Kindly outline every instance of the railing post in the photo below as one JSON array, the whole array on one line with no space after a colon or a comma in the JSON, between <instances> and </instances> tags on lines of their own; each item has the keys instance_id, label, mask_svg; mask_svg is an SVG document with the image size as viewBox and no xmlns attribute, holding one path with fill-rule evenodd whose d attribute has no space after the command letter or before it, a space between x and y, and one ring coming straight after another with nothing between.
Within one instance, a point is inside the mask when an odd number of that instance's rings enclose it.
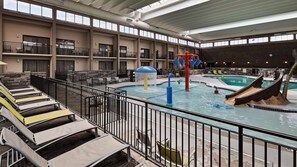
<instances>
[{"instance_id":1,"label":"railing post","mask_svg":"<svg viewBox=\"0 0 297 167\"><path fill-rule=\"evenodd\" d=\"M67 96L68 92L67 94L68 90L67 87L68 89L68 83L66 81L65 88L65 104L66 108L68 108L67 101Z\"/></svg>"},{"instance_id":2,"label":"railing post","mask_svg":"<svg viewBox=\"0 0 297 167\"><path fill-rule=\"evenodd\" d=\"M57 101L57 82L55 82L55 101Z\"/></svg>"},{"instance_id":3,"label":"railing post","mask_svg":"<svg viewBox=\"0 0 297 167\"><path fill-rule=\"evenodd\" d=\"M239 163L238 165L239 167L243 167L243 129L240 125L238 128L238 159Z\"/></svg>"},{"instance_id":4,"label":"railing post","mask_svg":"<svg viewBox=\"0 0 297 167\"><path fill-rule=\"evenodd\" d=\"M81 115L80 115L82 118L83 112L82 114L83 102L83 98L82 94L83 92L83 88L81 84L80 87L80 95L81 99L80 112Z\"/></svg>"},{"instance_id":5,"label":"railing post","mask_svg":"<svg viewBox=\"0 0 297 167\"><path fill-rule=\"evenodd\" d=\"M145 141L145 158L147 161L148 157L148 145L147 147L148 140L147 142L148 136L148 104L149 103L145 102L145 132L146 136Z\"/></svg>"},{"instance_id":6,"label":"railing post","mask_svg":"<svg viewBox=\"0 0 297 167\"><path fill-rule=\"evenodd\" d=\"M104 133L106 133L106 121L107 117L106 119L107 107L107 94L108 93L104 92L104 104L103 102L104 106L104 110L103 113L104 121L103 119L104 123L103 121L104 126L103 124Z\"/></svg>"}]
</instances>

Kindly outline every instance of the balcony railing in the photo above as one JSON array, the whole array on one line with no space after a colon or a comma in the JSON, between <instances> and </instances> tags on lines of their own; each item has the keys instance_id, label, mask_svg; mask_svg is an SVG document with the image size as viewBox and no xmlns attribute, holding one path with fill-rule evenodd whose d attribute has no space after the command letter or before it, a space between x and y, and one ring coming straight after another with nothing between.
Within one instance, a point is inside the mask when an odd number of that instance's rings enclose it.
<instances>
[{"instance_id":1,"label":"balcony railing","mask_svg":"<svg viewBox=\"0 0 297 167\"><path fill-rule=\"evenodd\" d=\"M141 53L140 56L140 58L148 59L152 59L153 58L153 54L148 55L148 54Z\"/></svg>"},{"instance_id":2,"label":"balcony railing","mask_svg":"<svg viewBox=\"0 0 297 167\"><path fill-rule=\"evenodd\" d=\"M116 55L115 51L107 52L109 51L103 51L93 50L93 56L102 57L116 57Z\"/></svg>"},{"instance_id":3,"label":"balcony railing","mask_svg":"<svg viewBox=\"0 0 297 167\"><path fill-rule=\"evenodd\" d=\"M45 43L38 43L34 44L30 43L31 44L20 42L16 42L4 41L3 44L3 53L20 53L37 54L51 54L51 46Z\"/></svg>"},{"instance_id":4,"label":"balcony railing","mask_svg":"<svg viewBox=\"0 0 297 167\"><path fill-rule=\"evenodd\" d=\"M76 47L74 49L62 48L56 48L57 55L69 55L84 56L89 56L89 49L86 48Z\"/></svg>"},{"instance_id":5,"label":"balcony railing","mask_svg":"<svg viewBox=\"0 0 297 167\"><path fill-rule=\"evenodd\" d=\"M166 59L166 56L164 55L160 55L155 57L157 58L155 59Z\"/></svg>"},{"instance_id":6,"label":"balcony railing","mask_svg":"<svg viewBox=\"0 0 297 167\"><path fill-rule=\"evenodd\" d=\"M124 95L120 93L117 89L113 92L105 91L91 87L61 81L48 78L43 78L35 76L31 76L31 84L42 91L71 109L81 116L88 119L99 127L105 132L108 132L118 139L130 145L133 150L137 152L146 159L155 163L161 166L176 166L176 164L183 166L261 166L270 167L275 166L296 167L296 146L297 138L296 134L287 134L247 125L240 123L202 114L179 109Z\"/></svg>"},{"instance_id":7,"label":"balcony railing","mask_svg":"<svg viewBox=\"0 0 297 167\"><path fill-rule=\"evenodd\" d=\"M136 58L137 52L128 52L126 53L120 53L120 57L123 57L126 58L124 57L129 58Z\"/></svg>"}]
</instances>

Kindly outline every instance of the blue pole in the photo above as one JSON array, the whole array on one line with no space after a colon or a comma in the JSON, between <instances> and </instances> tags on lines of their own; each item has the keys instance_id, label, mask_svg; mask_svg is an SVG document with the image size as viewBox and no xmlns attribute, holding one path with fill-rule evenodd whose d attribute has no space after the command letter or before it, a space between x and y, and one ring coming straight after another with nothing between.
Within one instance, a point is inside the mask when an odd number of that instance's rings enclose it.
<instances>
[{"instance_id":1,"label":"blue pole","mask_svg":"<svg viewBox=\"0 0 297 167\"><path fill-rule=\"evenodd\" d=\"M169 106L173 106L172 101L172 87L170 85L170 78L175 76L173 75L175 74L170 73L168 76L168 80L167 95L167 104L165 105Z\"/></svg>"}]
</instances>

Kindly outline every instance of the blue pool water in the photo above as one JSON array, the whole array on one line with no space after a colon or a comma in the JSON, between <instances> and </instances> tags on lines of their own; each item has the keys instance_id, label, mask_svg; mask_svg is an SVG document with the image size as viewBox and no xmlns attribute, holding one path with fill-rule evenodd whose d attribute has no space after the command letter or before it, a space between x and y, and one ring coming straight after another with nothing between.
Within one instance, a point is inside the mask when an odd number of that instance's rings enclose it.
<instances>
[{"instance_id":1,"label":"blue pool water","mask_svg":"<svg viewBox=\"0 0 297 167\"><path fill-rule=\"evenodd\" d=\"M173 87L173 107L188 110L197 113L205 114L211 116L250 125L293 135L297 135L297 113L287 113L277 112L262 110L246 107L242 107L226 106L224 102L225 95L232 93L231 91L223 90L219 90L220 94L213 94L214 88L209 87L204 84L200 83L190 83L190 92L184 92L184 85L180 85L176 82L172 82L171 86ZM129 95L144 97L153 102L161 104L166 105L166 92L167 82L159 85L150 87L147 91L144 91L143 86L133 86L123 87L120 89L126 90Z\"/></svg>"},{"instance_id":2,"label":"blue pool water","mask_svg":"<svg viewBox=\"0 0 297 167\"><path fill-rule=\"evenodd\" d=\"M209 77L219 79L226 83L227 85L240 86L246 86L250 84L250 83L254 81L254 79L253 78L249 78L241 76L207 76ZM270 81L264 80L263 81L262 87L268 87L274 81ZM297 89L297 83L290 82L289 85L289 89ZM282 89L283 87L283 83L281 88Z\"/></svg>"}]
</instances>

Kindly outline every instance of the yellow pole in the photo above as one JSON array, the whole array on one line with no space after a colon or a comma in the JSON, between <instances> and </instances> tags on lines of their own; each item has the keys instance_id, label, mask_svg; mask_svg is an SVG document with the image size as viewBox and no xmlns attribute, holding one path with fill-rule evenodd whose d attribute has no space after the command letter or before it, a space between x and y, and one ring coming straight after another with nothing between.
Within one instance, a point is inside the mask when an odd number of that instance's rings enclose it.
<instances>
[{"instance_id":1,"label":"yellow pole","mask_svg":"<svg viewBox=\"0 0 297 167\"><path fill-rule=\"evenodd\" d=\"M144 74L144 90L147 90L148 86L148 78L147 74Z\"/></svg>"}]
</instances>

